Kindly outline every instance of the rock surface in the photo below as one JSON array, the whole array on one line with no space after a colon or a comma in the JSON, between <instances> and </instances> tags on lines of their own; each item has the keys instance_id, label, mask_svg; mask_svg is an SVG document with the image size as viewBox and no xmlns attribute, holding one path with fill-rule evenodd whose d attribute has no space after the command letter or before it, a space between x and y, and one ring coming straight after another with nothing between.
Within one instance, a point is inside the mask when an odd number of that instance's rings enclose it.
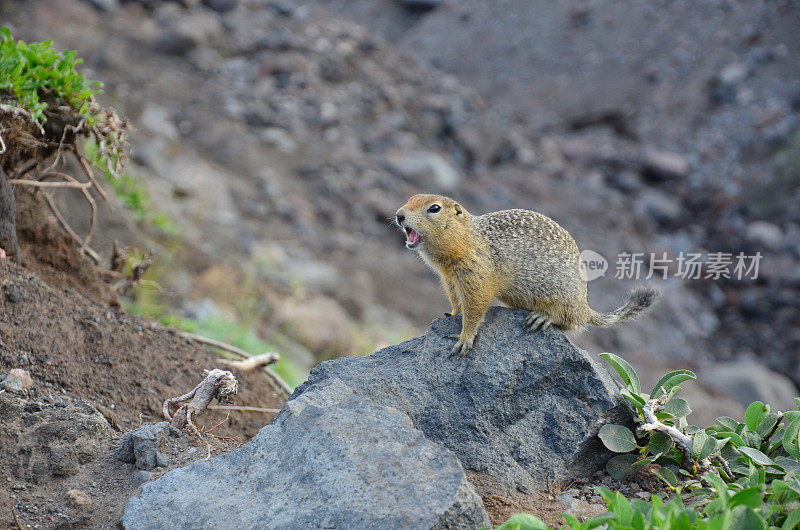
<instances>
[{"instance_id":1,"label":"rock surface","mask_svg":"<svg viewBox=\"0 0 800 530\"><path fill-rule=\"evenodd\" d=\"M169 456L158 449L170 432L170 424L165 421L154 424L147 424L125 434L118 448L115 452L116 457L125 462L134 464L137 469L150 470L160 467L166 467L169 463Z\"/></svg>"},{"instance_id":2,"label":"rock surface","mask_svg":"<svg viewBox=\"0 0 800 530\"><path fill-rule=\"evenodd\" d=\"M490 309L479 333L475 348L467 358L448 358L453 341L445 337L460 331L460 317L436 319L426 334L398 345L385 348L367 357L349 357L322 363L312 371L307 382L299 387L278 417L279 421L299 407L349 392L369 398L380 405L395 407L405 412L427 437L453 451L468 472L479 473L497 488L530 492L550 473L550 481L568 481L601 468L610 456L601 447L595 433L603 423L628 423L627 409L616 399L616 383L586 353L575 348L561 332L554 330L531 334L523 330L522 323L528 312L497 307Z\"/></svg>"},{"instance_id":3,"label":"rock surface","mask_svg":"<svg viewBox=\"0 0 800 530\"><path fill-rule=\"evenodd\" d=\"M264 526L287 528L476 528L489 523L479 494L532 493L549 473L551 481L562 482L590 474L604 465L609 455L601 446L596 434L603 422L628 423L628 411L616 396L616 385L607 373L555 329L531 334L522 329L526 311L491 308L473 350L467 358L448 358L453 341L445 337L459 331L459 318L437 319L425 335L364 357L342 358L320 364L294 393L277 418L246 445L233 453L176 470L142 487L141 497L129 500L122 523L127 528L184 527L201 520L210 527L247 527Z\"/></svg>"},{"instance_id":4,"label":"rock surface","mask_svg":"<svg viewBox=\"0 0 800 530\"><path fill-rule=\"evenodd\" d=\"M380 407L363 398L351 397L335 406L309 406L296 414L288 413L283 419L265 427L250 443L233 453L178 469L143 487L141 497L129 501L122 521L124 528L189 528L201 521L206 528L268 527L273 528L471 528L489 525L489 520L480 498L469 483L456 457L448 450L427 440L403 413L388 407Z\"/></svg>"}]
</instances>

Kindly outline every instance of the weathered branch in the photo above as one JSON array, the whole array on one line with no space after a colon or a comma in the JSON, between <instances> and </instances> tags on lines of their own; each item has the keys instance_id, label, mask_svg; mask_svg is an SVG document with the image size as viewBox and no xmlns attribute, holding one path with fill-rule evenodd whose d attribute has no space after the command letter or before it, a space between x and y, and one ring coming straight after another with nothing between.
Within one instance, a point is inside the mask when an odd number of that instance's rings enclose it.
<instances>
[{"instance_id":1,"label":"weathered branch","mask_svg":"<svg viewBox=\"0 0 800 530\"><path fill-rule=\"evenodd\" d=\"M231 372L217 369L203 371L203 380L191 391L181 396L168 399L164 402L162 411L165 417L174 426L181 429L188 427L199 439L203 440L202 434L195 425L193 419L197 415L205 411L209 406L212 400L216 399L218 403L229 403L231 398L238 392L238 382ZM169 407L176 403L184 403L172 417L169 413ZM208 453L206 459L210 458L212 449L210 444L206 441Z\"/></svg>"},{"instance_id":2,"label":"weathered branch","mask_svg":"<svg viewBox=\"0 0 800 530\"><path fill-rule=\"evenodd\" d=\"M241 360L218 359L219 363L230 367L244 371L248 371L257 368L275 363L280 360L280 356L275 353L265 353Z\"/></svg>"},{"instance_id":3,"label":"weathered branch","mask_svg":"<svg viewBox=\"0 0 800 530\"><path fill-rule=\"evenodd\" d=\"M210 405L207 409L213 410L236 411L252 412L271 413L279 413L281 409L267 408L262 407L246 406L239 406L217 405Z\"/></svg>"},{"instance_id":4,"label":"weathered branch","mask_svg":"<svg viewBox=\"0 0 800 530\"><path fill-rule=\"evenodd\" d=\"M662 411L669 394L662 388L662 395L658 398L650 399L643 408L645 424L639 427L642 431L649 432L660 432L668 436L672 439L683 456L682 461L684 468L690 471L694 471L691 466L694 462L693 451L693 438L674 427L663 423L657 419L656 413ZM697 463L697 473L703 473L708 471L713 467L709 458L705 458Z\"/></svg>"},{"instance_id":5,"label":"weathered branch","mask_svg":"<svg viewBox=\"0 0 800 530\"><path fill-rule=\"evenodd\" d=\"M179 332L179 335L189 340L219 348L223 350L240 356L246 359L252 358L254 356L241 349L226 343L198 335L188 332ZM292 394L292 389L280 376L268 367L264 367L264 371L272 383L273 387L282 392L288 397Z\"/></svg>"},{"instance_id":6,"label":"weathered branch","mask_svg":"<svg viewBox=\"0 0 800 530\"><path fill-rule=\"evenodd\" d=\"M17 185L41 188L65 188L86 189L92 186L92 182L87 182L83 183L79 182L44 182L27 179L12 179L8 182L12 184Z\"/></svg>"},{"instance_id":7,"label":"weathered branch","mask_svg":"<svg viewBox=\"0 0 800 530\"><path fill-rule=\"evenodd\" d=\"M78 244L81 248L81 250L93 260L95 264L99 265L101 261L100 256L90 247L86 243L71 227L61 213L55 204L54 200L47 193L43 193L42 195L51 211L61 226Z\"/></svg>"}]
</instances>

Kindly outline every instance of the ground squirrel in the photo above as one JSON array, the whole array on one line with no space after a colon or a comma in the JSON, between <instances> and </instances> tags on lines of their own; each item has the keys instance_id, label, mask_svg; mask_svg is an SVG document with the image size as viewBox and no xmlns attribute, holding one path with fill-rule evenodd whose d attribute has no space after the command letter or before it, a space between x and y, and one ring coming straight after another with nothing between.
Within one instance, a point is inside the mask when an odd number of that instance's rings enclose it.
<instances>
[{"instance_id":1,"label":"ground squirrel","mask_svg":"<svg viewBox=\"0 0 800 530\"><path fill-rule=\"evenodd\" d=\"M531 311L523 325L531 330L545 329L552 324L563 330L582 330L588 324L605 327L635 318L655 302L659 294L656 289L644 285L634 288L624 306L608 313L599 313L588 307L587 286L577 245L567 231L551 219L539 213L521 209L506 210L475 216L469 214L461 205L449 198L436 195L414 195L396 213L396 222L405 231L407 248L419 250L424 261L438 273L451 304L453 316L462 313L462 329L451 355L460 353L465 356L472 347L479 327L491 302L496 298L510 307Z\"/></svg>"}]
</instances>

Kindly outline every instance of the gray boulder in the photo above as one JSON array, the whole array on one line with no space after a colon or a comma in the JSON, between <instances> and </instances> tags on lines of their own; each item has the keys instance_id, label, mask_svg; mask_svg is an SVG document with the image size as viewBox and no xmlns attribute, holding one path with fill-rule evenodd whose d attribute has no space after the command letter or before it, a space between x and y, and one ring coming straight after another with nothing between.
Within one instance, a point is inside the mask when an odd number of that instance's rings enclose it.
<instances>
[{"instance_id":1,"label":"gray boulder","mask_svg":"<svg viewBox=\"0 0 800 530\"><path fill-rule=\"evenodd\" d=\"M137 469L150 470L159 467L165 467L169 464L170 456L159 451L159 447L169 434L171 428L168 422L164 421L153 424L145 424L125 434L115 454L117 458L125 462L134 464Z\"/></svg>"},{"instance_id":2,"label":"gray boulder","mask_svg":"<svg viewBox=\"0 0 800 530\"><path fill-rule=\"evenodd\" d=\"M741 360L732 362L716 363L703 379L704 385L733 398L746 407L754 401L760 401L771 406L773 410L779 410L783 411L796 409L797 405L794 398L800 396L800 392L789 377L783 374L775 372L764 366L751 360Z\"/></svg>"},{"instance_id":3,"label":"gray boulder","mask_svg":"<svg viewBox=\"0 0 800 530\"><path fill-rule=\"evenodd\" d=\"M394 528L476 528L490 524L481 500L467 480L459 462L452 452L426 439L405 414L395 409L376 405L368 399L354 396L342 385L328 385L329 407L321 397L315 405L307 402L266 427L249 443L232 453L177 469L142 487L140 498L133 498L127 503L122 522L125 528Z\"/></svg>"},{"instance_id":4,"label":"gray boulder","mask_svg":"<svg viewBox=\"0 0 800 530\"><path fill-rule=\"evenodd\" d=\"M631 423L627 408L617 396L617 386L607 372L557 330L530 333L522 329L526 311L492 307L481 328L473 351L465 358L448 358L454 341L446 337L460 331L460 317L437 319L425 335L364 357L342 358L320 364L294 393L277 418L244 447L229 454L172 471L142 487L141 496L128 501L122 522L126 528L184 528L201 526L221 528L477 528L490 524L479 495L529 493L541 487L548 473L552 482L561 483L589 474L604 466L610 455L602 446L596 434L603 423Z\"/></svg>"},{"instance_id":5,"label":"gray boulder","mask_svg":"<svg viewBox=\"0 0 800 530\"><path fill-rule=\"evenodd\" d=\"M453 451L482 494L505 490L510 493L515 489L527 493L537 490L549 472L551 482L564 483L602 468L610 456L598 440L597 433L603 423L629 424L631 420L627 407L618 396L618 388L604 367L600 367L585 351L578 350L561 332L551 328L543 332L529 333L522 328L527 311L496 307L490 309L480 329L474 350L465 358L448 358L454 340L445 337L460 332L460 317L441 318L433 322L426 334L403 343L385 348L369 356L342 358L322 363L312 370L308 380L297 389L275 421L285 421L304 401L335 400L338 395L350 393L368 398L379 405L395 407L406 413L427 438Z\"/></svg>"}]
</instances>

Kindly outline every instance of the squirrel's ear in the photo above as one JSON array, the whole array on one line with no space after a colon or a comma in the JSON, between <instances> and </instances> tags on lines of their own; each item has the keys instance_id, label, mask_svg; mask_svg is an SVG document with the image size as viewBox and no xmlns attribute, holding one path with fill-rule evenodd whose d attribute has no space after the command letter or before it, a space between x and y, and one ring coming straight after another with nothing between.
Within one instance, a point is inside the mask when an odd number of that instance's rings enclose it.
<instances>
[{"instance_id":1,"label":"squirrel's ear","mask_svg":"<svg viewBox=\"0 0 800 530\"><path fill-rule=\"evenodd\" d=\"M460 204L456 203L454 203L454 208L457 216L463 213L463 210Z\"/></svg>"}]
</instances>

